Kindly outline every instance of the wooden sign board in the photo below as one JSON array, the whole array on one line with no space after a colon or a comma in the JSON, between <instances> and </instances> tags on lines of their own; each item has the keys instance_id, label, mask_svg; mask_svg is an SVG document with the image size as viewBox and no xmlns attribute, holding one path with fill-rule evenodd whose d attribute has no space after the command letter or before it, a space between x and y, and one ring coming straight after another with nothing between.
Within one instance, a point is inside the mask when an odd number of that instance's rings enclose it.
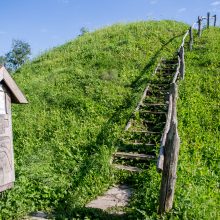
<instances>
[{"instance_id":1,"label":"wooden sign board","mask_svg":"<svg viewBox=\"0 0 220 220\"><path fill-rule=\"evenodd\" d=\"M28 103L25 97L18 87L15 82L7 71L4 67L0 67L0 192L4 191L13 187L15 180L14 160L13 145L12 124L11 107L11 103L26 104Z\"/></svg>"},{"instance_id":2,"label":"wooden sign board","mask_svg":"<svg viewBox=\"0 0 220 220\"><path fill-rule=\"evenodd\" d=\"M11 112L11 100L9 96L5 93L1 91L0 92L0 192L1 192L12 187L13 187L13 183L15 180L14 161L12 137L12 133Z\"/></svg>"}]
</instances>

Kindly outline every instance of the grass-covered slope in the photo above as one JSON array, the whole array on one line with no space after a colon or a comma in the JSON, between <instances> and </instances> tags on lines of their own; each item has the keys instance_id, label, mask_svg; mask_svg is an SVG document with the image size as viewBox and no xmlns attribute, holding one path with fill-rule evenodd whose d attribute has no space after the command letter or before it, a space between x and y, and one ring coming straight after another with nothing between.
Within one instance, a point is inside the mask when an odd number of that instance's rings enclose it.
<instances>
[{"instance_id":1,"label":"grass-covered slope","mask_svg":"<svg viewBox=\"0 0 220 220\"><path fill-rule=\"evenodd\" d=\"M213 28L204 32L201 39L196 39L196 43L192 52L186 52L186 79L181 83L180 88L179 111L178 110L180 137L182 141L179 159L179 166L177 184L176 202L175 206L181 219L220 219L220 141L220 43L220 28Z\"/></svg>"},{"instance_id":2,"label":"grass-covered slope","mask_svg":"<svg viewBox=\"0 0 220 220\"><path fill-rule=\"evenodd\" d=\"M116 25L91 33L86 34L64 45L47 52L30 63L24 66L14 74L14 78L26 95L30 103L25 106L13 106L14 147L15 155L16 180L15 187L11 190L4 193L0 201L0 218L9 219L36 210L60 210L64 212L84 204L92 198L106 189L117 177L113 177L109 164L110 156L112 151L117 145L117 140L137 102L141 95L150 75L161 57L171 57L181 41L181 36L186 29L186 25L171 21L150 22L142 22L125 25Z\"/></svg>"},{"instance_id":3,"label":"grass-covered slope","mask_svg":"<svg viewBox=\"0 0 220 220\"><path fill-rule=\"evenodd\" d=\"M159 22L142 22L125 25L115 25L80 37L64 45L47 52L22 68L14 74L14 78L29 99L29 104L25 106L13 106L14 147L15 153L16 181L15 187L1 195L0 206L0 219L14 219L34 210L45 210L49 212L61 212L60 217L71 218L78 212L78 220L87 215L92 219L106 219L108 214L98 213L95 217L81 209L85 203L101 193L113 183L130 179L136 189L128 211L131 215L131 219L158 219L157 211L160 182L160 176L156 171L155 165L145 172L128 178L124 173L114 173L109 165L110 155L118 144L118 139L148 80L160 57L171 57L180 45L182 34L188 29L185 24L169 21ZM186 51L186 73L185 80L180 82L179 89L178 112L179 130L181 141L174 209L163 219L220 219L219 211L220 191L219 183L220 169L220 113L219 109L220 91L220 44L220 28L212 28L204 31L201 39L196 38L193 51Z\"/></svg>"}]
</instances>

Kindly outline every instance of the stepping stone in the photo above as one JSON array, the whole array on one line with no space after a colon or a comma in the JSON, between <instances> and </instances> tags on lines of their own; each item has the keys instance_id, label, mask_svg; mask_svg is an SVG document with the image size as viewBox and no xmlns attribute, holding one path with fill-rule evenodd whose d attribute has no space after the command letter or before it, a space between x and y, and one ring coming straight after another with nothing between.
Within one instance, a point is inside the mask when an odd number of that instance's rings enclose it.
<instances>
[{"instance_id":1,"label":"stepping stone","mask_svg":"<svg viewBox=\"0 0 220 220\"><path fill-rule=\"evenodd\" d=\"M110 189L102 196L96 197L98 198L94 200L87 204L86 207L91 208L95 208L103 210L105 210L116 207L124 207L127 205L130 198L132 194L132 190L129 186L125 185L121 185L113 187Z\"/></svg>"}]
</instances>

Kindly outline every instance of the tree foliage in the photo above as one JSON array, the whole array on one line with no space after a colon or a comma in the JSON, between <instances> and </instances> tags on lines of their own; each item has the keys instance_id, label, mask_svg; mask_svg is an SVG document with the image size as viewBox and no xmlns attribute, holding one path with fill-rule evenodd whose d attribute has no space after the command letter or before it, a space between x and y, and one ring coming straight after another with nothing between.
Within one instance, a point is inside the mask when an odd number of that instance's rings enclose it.
<instances>
[{"instance_id":1,"label":"tree foliage","mask_svg":"<svg viewBox=\"0 0 220 220\"><path fill-rule=\"evenodd\" d=\"M86 27L82 27L80 30L80 35L78 36L82 36L86 34L87 33L89 33L89 29Z\"/></svg>"},{"instance_id":2,"label":"tree foliage","mask_svg":"<svg viewBox=\"0 0 220 220\"><path fill-rule=\"evenodd\" d=\"M0 56L0 66L3 66L5 64L6 60L5 56Z\"/></svg>"},{"instance_id":3,"label":"tree foliage","mask_svg":"<svg viewBox=\"0 0 220 220\"><path fill-rule=\"evenodd\" d=\"M10 51L5 55L6 63L7 68L14 71L16 70L22 65L29 59L29 55L31 54L31 49L30 45L26 42L21 40L13 40L12 43L12 50Z\"/></svg>"}]
</instances>

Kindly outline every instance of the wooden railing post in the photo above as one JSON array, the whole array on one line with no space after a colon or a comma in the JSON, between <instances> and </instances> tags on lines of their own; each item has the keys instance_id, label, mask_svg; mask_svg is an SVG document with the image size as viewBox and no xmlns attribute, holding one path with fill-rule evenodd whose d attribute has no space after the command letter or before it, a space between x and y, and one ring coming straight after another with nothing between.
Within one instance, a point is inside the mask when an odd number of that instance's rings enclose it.
<instances>
[{"instance_id":1,"label":"wooden railing post","mask_svg":"<svg viewBox=\"0 0 220 220\"><path fill-rule=\"evenodd\" d=\"M189 32L190 39L189 44L190 52L192 50L193 42L193 29L194 28L190 27Z\"/></svg>"},{"instance_id":2,"label":"wooden railing post","mask_svg":"<svg viewBox=\"0 0 220 220\"><path fill-rule=\"evenodd\" d=\"M174 82L172 85L171 83L171 88L173 88L172 94L173 100L173 104L172 119L169 132L168 131L166 142L164 149L164 162L162 178L160 193L159 208L159 213L161 214L165 212L168 212L171 208L172 210L174 195L176 179L176 175L178 158L180 143L180 139L178 134L177 125L177 109L176 111L177 105L177 86Z\"/></svg>"},{"instance_id":3,"label":"wooden railing post","mask_svg":"<svg viewBox=\"0 0 220 220\"><path fill-rule=\"evenodd\" d=\"M157 163L157 170L159 173L163 171L164 159L164 149L166 141L167 135L169 131L171 122L172 112L172 100L173 100L171 92L170 91L169 98L169 102L167 118L163 134L161 140L161 144L160 148L159 157Z\"/></svg>"},{"instance_id":4,"label":"wooden railing post","mask_svg":"<svg viewBox=\"0 0 220 220\"><path fill-rule=\"evenodd\" d=\"M216 15L212 16L214 17L214 27L216 27L216 23L217 17Z\"/></svg>"},{"instance_id":5,"label":"wooden railing post","mask_svg":"<svg viewBox=\"0 0 220 220\"><path fill-rule=\"evenodd\" d=\"M210 24L210 12L208 12L207 15L207 28L209 28Z\"/></svg>"},{"instance_id":6,"label":"wooden railing post","mask_svg":"<svg viewBox=\"0 0 220 220\"><path fill-rule=\"evenodd\" d=\"M185 73L185 67L184 52L184 46L181 46L180 49L179 53L180 61L180 78L183 79L184 79Z\"/></svg>"},{"instance_id":7,"label":"wooden railing post","mask_svg":"<svg viewBox=\"0 0 220 220\"><path fill-rule=\"evenodd\" d=\"M201 28L202 20L200 16L198 16L198 36L201 37L201 30L202 26Z\"/></svg>"}]
</instances>

